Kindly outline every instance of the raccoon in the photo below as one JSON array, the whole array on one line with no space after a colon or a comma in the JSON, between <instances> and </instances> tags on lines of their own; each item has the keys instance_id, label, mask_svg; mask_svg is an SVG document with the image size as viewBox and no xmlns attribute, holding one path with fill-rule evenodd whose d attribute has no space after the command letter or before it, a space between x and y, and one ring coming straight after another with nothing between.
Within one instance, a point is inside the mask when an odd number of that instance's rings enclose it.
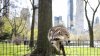
<instances>
[{"instance_id":1,"label":"raccoon","mask_svg":"<svg viewBox=\"0 0 100 56\"><path fill-rule=\"evenodd\" d=\"M48 35L48 39L51 44L56 48L56 50L60 52L61 49L63 53L64 51L65 53L64 48L64 43L62 42L66 42L68 44L70 42L69 38L70 36L68 30L67 32L67 28L62 25L57 25L59 26L55 26L49 29Z\"/></svg>"}]
</instances>

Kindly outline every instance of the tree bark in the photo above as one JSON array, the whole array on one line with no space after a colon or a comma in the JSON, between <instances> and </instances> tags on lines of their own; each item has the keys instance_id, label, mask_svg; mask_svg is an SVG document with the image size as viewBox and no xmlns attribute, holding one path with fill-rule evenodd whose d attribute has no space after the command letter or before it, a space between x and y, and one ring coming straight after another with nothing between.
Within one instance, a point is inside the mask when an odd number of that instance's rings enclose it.
<instances>
[{"instance_id":1,"label":"tree bark","mask_svg":"<svg viewBox=\"0 0 100 56\"><path fill-rule=\"evenodd\" d=\"M94 47L94 39L93 28L89 26L89 30L90 42L90 47Z\"/></svg>"},{"instance_id":2,"label":"tree bark","mask_svg":"<svg viewBox=\"0 0 100 56\"><path fill-rule=\"evenodd\" d=\"M34 48L34 28L35 16L35 11L34 4L34 0L33 1L32 7L33 9L32 19L31 30L31 34L29 47L32 49L33 46Z\"/></svg>"},{"instance_id":3,"label":"tree bark","mask_svg":"<svg viewBox=\"0 0 100 56\"><path fill-rule=\"evenodd\" d=\"M47 37L48 33L48 31L52 26L52 0L39 0L39 13L38 26L38 34L37 45L36 49L32 52L30 56L50 56L52 52L53 49L49 42Z\"/></svg>"}]
</instances>

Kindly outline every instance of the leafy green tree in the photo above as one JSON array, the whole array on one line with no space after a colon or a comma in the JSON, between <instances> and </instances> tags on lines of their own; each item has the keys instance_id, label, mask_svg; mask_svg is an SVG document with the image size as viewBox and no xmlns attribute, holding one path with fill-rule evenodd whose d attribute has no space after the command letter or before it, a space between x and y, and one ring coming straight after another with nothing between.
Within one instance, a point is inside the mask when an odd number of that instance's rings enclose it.
<instances>
[{"instance_id":1,"label":"leafy green tree","mask_svg":"<svg viewBox=\"0 0 100 56\"><path fill-rule=\"evenodd\" d=\"M11 28L12 29L9 23L6 19L7 18L2 18L2 19L1 23L2 21L1 25L2 24L0 28L0 40L4 40L12 38L10 36L11 32Z\"/></svg>"},{"instance_id":2,"label":"leafy green tree","mask_svg":"<svg viewBox=\"0 0 100 56\"><path fill-rule=\"evenodd\" d=\"M4 31L2 32L10 33L12 35L9 37L14 38L18 37L17 36L17 35L21 35L25 34L25 31L27 31L27 27L26 24L27 24L25 20L20 18L21 17L16 18L18 17L12 19L6 18L8 17L3 17L4 25L2 30ZM12 40L13 40L13 39L12 38Z\"/></svg>"}]
</instances>

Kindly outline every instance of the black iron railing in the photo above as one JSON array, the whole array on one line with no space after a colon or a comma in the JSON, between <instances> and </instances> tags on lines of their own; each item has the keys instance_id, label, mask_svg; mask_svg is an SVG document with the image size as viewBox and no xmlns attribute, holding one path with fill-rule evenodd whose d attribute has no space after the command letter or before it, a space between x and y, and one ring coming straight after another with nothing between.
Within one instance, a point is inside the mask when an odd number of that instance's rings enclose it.
<instances>
[{"instance_id":1,"label":"black iron railing","mask_svg":"<svg viewBox=\"0 0 100 56\"><path fill-rule=\"evenodd\" d=\"M71 41L69 44L64 46L64 51L65 49L66 56L100 56L100 41L99 40L95 40L94 43L94 47L89 47L89 41L87 40L81 41L83 40L79 41L78 41L74 40L76 41ZM5 41L1 41L0 44L0 56L24 56L26 54L30 54L32 50L29 48L29 43L28 42L24 42L19 44L14 43ZM62 55L61 53L60 55Z\"/></svg>"}]
</instances>

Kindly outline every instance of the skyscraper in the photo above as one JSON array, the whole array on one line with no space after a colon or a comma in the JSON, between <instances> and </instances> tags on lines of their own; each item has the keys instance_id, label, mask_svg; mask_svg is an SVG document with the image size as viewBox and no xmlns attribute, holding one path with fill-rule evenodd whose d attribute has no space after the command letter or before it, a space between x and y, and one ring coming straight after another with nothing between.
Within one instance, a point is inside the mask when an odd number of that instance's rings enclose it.
<instances>
[{"instance_id":1,"label":"skyscraper","mask_svg":"<svg viewBox=\"0 0 100 56\"><path fill-rule=\"evenodd\" d=\"M76 0L76 12L75 25L75 30L77 34L81 34L84 28L84 0Z\"/></svg>"},{"instance_id":2,"label":"skyscraper","mask_svg":"<svg viewBox=\"0 0 100 56\"><path fill-rule=\"evenodd\" d=\"M73 0L68 0L68 5L69 9L68 9L67 22L67 27L70 28L70 31L74 25L73 22Z\"/></svg>"},{"instance_id":3,"label":"skyscraper","mask_svg":"<svg viewBox=\"0 0 100 56\"><path fill-rule=\"evenodd\" d=\"M58 25L62 23L62 16L57 16L59 17L55 16L54 19L54 26Z\"/></svg>"},{"instance_id":4,"label":"skyscraper","mask_svg":"<svg viewBox=\"0 0 100 56\"><path fill-rule=\"evenodd\" d=\"M99 17L96 17L95 22L95 24L98 24L99 22Z\"/></svg>"}]
</instances>

